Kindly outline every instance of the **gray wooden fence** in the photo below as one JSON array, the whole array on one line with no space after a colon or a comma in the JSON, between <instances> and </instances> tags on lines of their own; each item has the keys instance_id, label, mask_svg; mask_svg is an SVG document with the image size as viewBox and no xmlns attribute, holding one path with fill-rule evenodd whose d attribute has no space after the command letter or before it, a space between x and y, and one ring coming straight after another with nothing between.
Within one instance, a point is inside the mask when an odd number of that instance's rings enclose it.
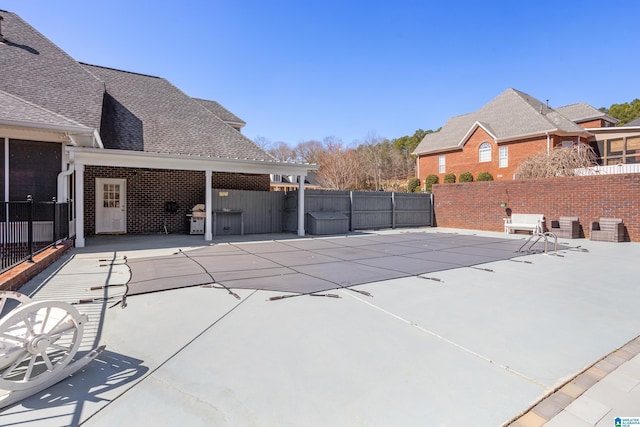
<instances>
[{"instance_id":1,"label":"gray wooden fence","mask_svg":"<svg viewBox=\"0 0 640 427\"><path fill-rule=\"evenodd\" d=\"M413 193L343 191L305 190L305 229L309 231L308 222L308 212L328 212L341 213L349 217L349 230L384 228L432 226L432 202L430 194ZM298 219L298 192L275 192L213 189L213 209L216 213L215 235L238 235L242 230L246 234L259 234L297 231Z\"/></svg>"},{"instance_id":2,"label":"gray wooden fence","mask_svg":"<svg viewBox=\"0 0 640 427\"><path fill-rule=\"evenodd\" d=\"M382 228L432 226L432 200L430 194L414 193L343 191L308 190L304 193L305 201L305 229L309 229L307 222L309 212L333 212L345 214L349 219L349 230L356 230ZM297 227L297 192L288 192L285 199L284 220L284 231L295 231Z\"/></svg>"},{"instance_id":3,"label":"gray wooden fence","mask_svg":"<svg viewBox=\"0 0 640 427\"><path fill-rule=\"evenodd\" d=\"M242 227L245 234L279 233L283 231L284 205L285 193L279 192L233 190L214 189L212 199L213 209L216 213L215 235L239 235Z\"/></svg>"}]
</instances>

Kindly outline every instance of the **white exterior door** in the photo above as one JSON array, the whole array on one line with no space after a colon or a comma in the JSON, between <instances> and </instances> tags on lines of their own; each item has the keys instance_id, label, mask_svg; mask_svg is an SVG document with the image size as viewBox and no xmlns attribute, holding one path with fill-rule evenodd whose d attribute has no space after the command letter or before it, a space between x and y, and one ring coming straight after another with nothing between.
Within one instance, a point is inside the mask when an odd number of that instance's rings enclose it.
<instances>
[{"instance_id":1,"label":"white exterior door","mask_svg":"<svg viewBox=\"0 0 640 427\"><path fill-rule=\"evenodd\" d=\"M96 233L126 233L126 179L96 178Z\"/></svg>"}]
</instances>

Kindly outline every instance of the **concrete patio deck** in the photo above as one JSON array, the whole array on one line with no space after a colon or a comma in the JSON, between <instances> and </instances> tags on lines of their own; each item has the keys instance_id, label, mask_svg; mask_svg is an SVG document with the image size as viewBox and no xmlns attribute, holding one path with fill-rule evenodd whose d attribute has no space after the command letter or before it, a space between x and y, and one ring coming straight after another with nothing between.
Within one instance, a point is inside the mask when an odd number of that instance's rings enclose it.
<instances>
[{"instance_id":1,"label":"concrete patio deck","mask_svg":"<svg viewBox=\"0 0 640 427\"><path fill-rule=\"evenodd\" d=\"M518 426L550 425L565 426L599 425L614 426L614 417L640 416L640 323L640 288L637 283L640 244L560 240L589 251L562 250L561 257L539 254L481 265L488 270L460 268L429 274L430 280L417 276L359 285L374 296L368 298L345 289L335 290L341 299L304 296L277 301L266 301L278 292L239 289L240 301L220 289L196 287L132 296L126 308L110 308L125 289L117 286L89 291L92 286L125 284L130 274L122 259L168 254L205 245L202 236L159 235L155 236L101 236L87 241L87 247L74 249L21 289L35 299L77 301L88 298L107 300L76 306L90 317L81 348L83 352L105 343L106 351L85 370L19 404L0 411L0 425L59 426L165 425L212 426L454 426L458 425L497 426L512 422ZM509 238L524 238L506 234L458 230L418 229L428 233L447 232ZM296 239L295 235L234 236L235 241ZM407 229L374 233L403 233Z\"/></svg>"}]
</instances>

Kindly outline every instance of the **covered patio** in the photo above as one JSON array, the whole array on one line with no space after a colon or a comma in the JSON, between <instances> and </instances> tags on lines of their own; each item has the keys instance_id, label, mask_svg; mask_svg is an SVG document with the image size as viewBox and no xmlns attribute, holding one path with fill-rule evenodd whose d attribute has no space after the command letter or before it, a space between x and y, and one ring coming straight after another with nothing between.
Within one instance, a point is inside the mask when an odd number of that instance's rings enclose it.
<instances>
[{"instance_id":1,"label":"covered patio","mask_svg":"<svg viewBox=\"0 0 640 427\"><path fill-rule=\"evenodd\" d=\"M79 147L65 147L69 163L67 169L59 174L58 182L58 200L68 200L73 191L75 198L75 219L71 228L75 233L75 246L84 248L86 230L84 218L88 215L96 219L96 232L100 231L98 218L100 209L104 207L108 209L103 222L120 224L115 230L108 227L101 229L105 233L118 234L127 233L127 211L129 203L145 203L138 200L129 200L126 191L127 186L126 179L121 179L117 182L109 177L102 178L106 185L111 185L118 190L117 199L109 201L110 193L101 190L98 179L93 183L85 179L85 168L91 166L112 168L135 168L177 171L200 171L205 173L204 188L196 189L204 193L205 212L213 212L212 194L213 190L212 173L217 172L240 174L270 175L275 173L299 176L298 225L297 235L304 236L304 178L309 170L317 170L317 165L277 162L267 162L259 160L218 158L143 152L124 150L103 150ZM213 240L212 214L205 216L204 241ZM145 200L163 196L150 190ZM85 201L86 194L92 194L95 199L93 204ZM184 191L194 191L194 188L185 188ZM188 183L175 183L175 185L188 185ZM69 179L72 175L76 175L74 180Z\"/></svg>"}]
</instances>

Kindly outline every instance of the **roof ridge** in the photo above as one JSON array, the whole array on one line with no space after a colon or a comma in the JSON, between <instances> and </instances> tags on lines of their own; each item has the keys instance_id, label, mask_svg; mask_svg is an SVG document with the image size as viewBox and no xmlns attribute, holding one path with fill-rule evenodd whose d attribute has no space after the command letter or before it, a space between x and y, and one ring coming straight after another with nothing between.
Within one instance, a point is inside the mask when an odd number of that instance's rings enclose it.
<instances>
[{"instance_id":1,"label":"roof ridge","mask_svg":"<svg viewBox=\"0 0 640 427\"><path fill-rule=\"evenodd\" d=\"M520 91L516 89L511 89L520 97L526 102L533 111L539 114L541 118L551 125L553 130L560 130L559 125L555 121L548 117L548 113L553 113L557 114L566 120L573 122L561 113L555 109L549 106L548 103L543 103L538 99L524 92ZM533 104L534 102L538 103L540 107L536 108Z\"/></svg>"},{"instance_id":2,"label":"roof ridge","mask_svg":"<svg viewBox=\"0 0 640 427\"><path fill-rule=\"evenodd\" d=\"M583 104L591 106L591 105L585 102L574 102L576 103L568 104L563 106L557 107L559 109L573 106Z\"/></svg>"},{"instance_id":3,"label":"roof ridge","mask_svg":"<svg viewBox=\"0 0 640 427\"><path fill-rule=\"evenodd\" d=\"M153 78L166 80L165 78L148 74L124 70L111 67L109 67L93 64L86 63L81 61L77 61L79 65L86 66L100 68L104 69L109 70L126 73L136 75Z\"/></svg>"}]
</instances>

